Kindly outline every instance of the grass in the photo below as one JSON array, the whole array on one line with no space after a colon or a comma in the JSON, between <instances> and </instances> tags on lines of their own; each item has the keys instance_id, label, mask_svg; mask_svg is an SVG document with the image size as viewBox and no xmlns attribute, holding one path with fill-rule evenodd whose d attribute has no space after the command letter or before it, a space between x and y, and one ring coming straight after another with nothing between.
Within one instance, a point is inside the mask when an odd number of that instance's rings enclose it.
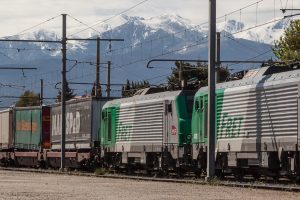
<instances>
[{"instance_id":1,"label":"grass","mask_svg":"<svg viewBox=\"0 0 300 200\"><path fill-rule=\"evenodd\" d=\"M104 168L97 168L94 173L96 174L94 175L105 175L107 172L108 171Z\"/></svg>"}]
</instances>

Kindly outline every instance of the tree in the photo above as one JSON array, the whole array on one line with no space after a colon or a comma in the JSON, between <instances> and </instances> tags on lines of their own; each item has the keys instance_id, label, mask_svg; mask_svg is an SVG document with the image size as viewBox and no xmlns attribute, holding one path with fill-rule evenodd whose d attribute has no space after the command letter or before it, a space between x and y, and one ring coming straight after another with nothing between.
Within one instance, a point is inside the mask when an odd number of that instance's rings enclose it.
<instances>
[{"instance_id":1,"label":"tree","mask_svg":"<svg viewBox=\"0 0 300 200\"><path fill-rule=\"evenodd\" d=\"M39 94L36 93L32 91L28 90L26 91L21 95L19 99L16 103L15 106L18 107L23 107L36 106L40 105L40 98Z\"/></svg>"},{"instance_id":2,"label":"tree","mask_svg":"<svg viewBox=\"0 0 300 200\"><path fill-rule=\"evenodd\" d=\"M285 29L284 34L278 39L280 40L275 41L275 46L273 49L274 54L281 60L284 61L291 62L300 61L300 19L291 21L290 25Z\"/></svg>"},{"instance_id":3,"label":"tree","mask_svg":"<svg viewBox=\"0 0 300 200\"><path fill-rule=\"evenodd\" d=\"M66 96L65 94L66 101L71 99L75 97L77 95L75 94L74 94L72 89L69 88L68 82L66 82L66 94L65 92ZM57 97L57 102L61 102L61 90L59 90Z\"/></svg>"},{"instance_id":4,"label":"tree","mask_svg":"<svg viewBox=\"0 0 300 200\"><path fill-rule=\"evenodd\" d=\"M135 82L131 81L131 84L129 80L127 80L125 88L123 85L122 90L122 97L130 97L134 95L138 90L150 87L150 83L147 81Z\"/></svg>"},{"instance_id":5,"label":"tree","mask_svg":"<svg viewBox=\"0 0 300 200\"><path fill-rule=\"evenodd\" d=\"M179 62L175 62L175 68L172 68L172 73L168 78L167 76L169 88L170 89L174 90L182 88L179 79L179 75L180 65L182 65L183 74L183 78L186 82L186 89L197 89L200 87L207 86L208 82L208 65L205 63L197 63L196 65L192 65L189 63ZM220 80L221 82L225 81L230 74L228 69L224 67L219 67L218 72L219 70L220 76Z\"/></svg>"}]
</instances>

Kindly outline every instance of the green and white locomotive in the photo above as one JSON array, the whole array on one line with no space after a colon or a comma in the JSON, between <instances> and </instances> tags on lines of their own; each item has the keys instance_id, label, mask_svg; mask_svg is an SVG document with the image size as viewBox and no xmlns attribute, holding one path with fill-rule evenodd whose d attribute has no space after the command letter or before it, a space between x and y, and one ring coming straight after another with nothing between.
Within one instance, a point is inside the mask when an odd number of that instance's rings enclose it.
<instances>
[{"instance_id":1,"label":"green and white locomotive","mask_svg":"<svg viewBox=\"0 0 300 200\"><path fill-rule=\"evenodd\" d=\"M189 146L191 139L191 117L194 93L189 91L169 91L152 94L142 94L127 98L119 99L110 101L105 104L102 110L102 114L101 145L103 149L104 160L107 165L118 167L130 167L137 166L152 170L162 169L167 170L173 170L177 169L183 164L186 157L190 157L190 150Z\"/></svg>"},{"instance_id":2,"label":"green and white locomotive","mask_svg":"<svg viewBox=\"0 0 300 200\"><path fill-rule=\"evenodd\" d=\"M300 134L299 112L300 76L300 70L292 70L274 66L269 66L258 69L249 71L243 79L234 81L217 84L216 91L216 151L216 166L218 171L222 174L229 172L241 177L245 174L248 173L258 177L263 174L276 178L282 175L292 176L299 175L299 151L298 153ZM204 171L206 167L207 121L207 99L208 87L200 88L195 96L192 123L192 156L199 169Z\"/></svg>"}]
</instances>

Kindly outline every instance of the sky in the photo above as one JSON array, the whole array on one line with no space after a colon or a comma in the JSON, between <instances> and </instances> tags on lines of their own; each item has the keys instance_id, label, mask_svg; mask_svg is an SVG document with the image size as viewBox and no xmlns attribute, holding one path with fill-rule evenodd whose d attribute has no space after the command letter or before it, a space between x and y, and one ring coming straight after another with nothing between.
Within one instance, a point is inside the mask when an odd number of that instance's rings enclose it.
<instances>
[{"instance_id":1,"label":"sky","mask_svg":"<svg viewBox=\"0 0 300 200\"><path fill-rule=\"evenodd\" d=\"M107 19L143 1L141 0L1 0L0 15L0 20L1 26L0 33L0 37L8 36L17 34L48 19L64 13L68 14L88 25L92 25L97 22ZM227 19L231 18L239 20L247 24L263 22L283 16L279 8L300 8L300 0L217 0L217 16L222 16L235 10L239 10L233 14L227 15ZM208 20L208 0L150 0L128 11L124 14L131 16L138 16L148 18L159 16L165 14L177 14L184 18L189 19L194 24L200 24ZM58 17L51 21L27 31L34 31L40 29L46 29L60 32L62 18ZM72 19L68 19L68 33L77 32L87 27ZM116 23L117 17L106 22L113 27ZM255 4L248 8L240 10L242 8L251 4ZM80 34L87 34L88 30ZM223 18L218 21L226 20Z\"/></svg>"}]
</instances>

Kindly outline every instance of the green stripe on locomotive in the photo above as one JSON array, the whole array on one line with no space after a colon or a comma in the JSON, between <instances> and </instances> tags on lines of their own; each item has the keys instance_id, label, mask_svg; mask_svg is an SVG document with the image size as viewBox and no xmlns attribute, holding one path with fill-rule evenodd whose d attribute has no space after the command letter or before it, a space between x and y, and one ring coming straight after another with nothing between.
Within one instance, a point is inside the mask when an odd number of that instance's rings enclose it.
<instances>
[{"instance_id":1,"label":"green stripe on locomotive","mask_svg":"<svg viewBox=\"0 0 300 200\"><path fill-rule=\"evenodd\" d=\"M189 102L187 98L189 97L187 96L179 95L181 96L177 96L175 100L176 105L176 109L178 117L178 133L179 145L187 144L191 142L191 111L189 111L188 104Z\"/></svg>"},{"instance_id":2,"label":"green stripe on locomotive","mask_svg":"<svg viewBox=\"0 0 300 200\"><path fill-rule=\"evenodd\" d=\"M232 116L227 113L223 111L225 93L225 89L218 89L216 92L216 108L215 112L216 116L216 120L215 124L216 130L216 138L224 137L228 138L232 138L237 136L240 134L241 124L244 116ZM192 144L207 144L207 131L208 109L208 96L207 92L200 91L196 93L194 100L194 105L192 117Z\"/></svg>"},{"instance_id":3,"label":"green stripe on locomotive","mask_svg":"<svg viewBox=\"0 0 300 200\"><path fill-rule=\"evenodd\" d=\"M116 102L110 103L104 107L102 111L101 124L102 124L101 131L101 144L111 146L119 142L131 142L131 133L133 129L133 124L129 124L124 122L120 118L120 112L124 114L125 111L122 109L128 109L129 107L134 110L136 106L134 102L132 105L128 106L131 102L128 100L126 108L122 108L121 103L122 100L113 100ZM176 132L178 139L178 145L182 145L191 142L191 121L192 107L193 95L186 95L178 90L178 94L172 98L172 100L169 99L170 102L174 102L173 106L173 111L176 112L177 119L176 122ZM162 104L164 100L160 100L152 104L157 105ZM163 113L166 111L162 110L161 109L161 113L164 118L166 117ZM168 130L168 134L172 135L172 130ZM142 100L135 100L138 102L142 102ZM163 127L164 130L167 127ZM166 137L163 134L162 137Z\"/></svg>"},{"instance_id":4,"label":"green stripe on locomotive","mask_svg":"<svg viewBox=\"0 0 300 200\"><path fill-rule=\"evenodd\" d=\"M38 149L40 144L41 138L41 111L40 107L35 109L15 109L14 112L14 142L15 148L22 149Z\"/></svg>"},{"instance_id":5,"label":"green stripe on locomotive","mask_svg":"<svg viewBox=\"0 0 300 200\"><path fill-rule=\"evenodd\" d=\"M208 93L206 92L200 91L202 92L197 92L194 98L194 102L192 118L192 143L195 144L206 144L207 142L207 131L208 109ZM215 135L218 135L219 126L223 126L220 123L221 114L223 105L224 93L224 89L218 89L220 90L216 90L216 100L215 98L216 106L216 111L215 109L216 117L216 123L215 127L217 127L217 134Z\"/></svg>"},{"instance_id":6,"label":"green stripe on locomotive","mask_svg":"<svg viewBox=\"0 0 300 200\"><path fill-rule=\"evenodd\" d=\"M120 103L118 103L103 109L101 113L101 130L100 135L101 141L101 145L112 145L116 143L116 133L121 131L120 130L119 119ZM125 131L124 133L124 138L125 136ZM117 130L118 128L118 132Z\"/></svg>"}]
</instances>

